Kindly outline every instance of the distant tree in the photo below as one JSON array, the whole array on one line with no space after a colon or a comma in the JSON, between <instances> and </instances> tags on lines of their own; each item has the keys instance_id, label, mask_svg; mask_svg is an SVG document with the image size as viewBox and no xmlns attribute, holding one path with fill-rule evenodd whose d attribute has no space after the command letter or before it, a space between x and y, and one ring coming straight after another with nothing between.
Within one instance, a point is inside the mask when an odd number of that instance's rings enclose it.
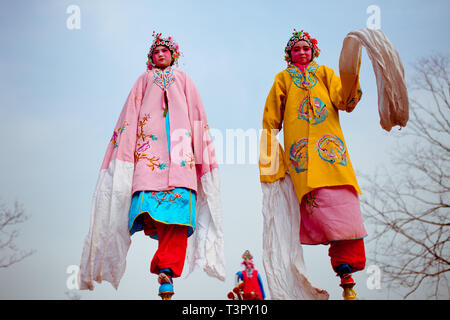
<instances>
[{"instance_id":1,"label":"distant tree","mask_svg":"<svg viewBox=\"0 0 450 320\"><path fill-rule=\"evenodd\" d=\"M449 61L448 56L434 55L420 60L414 65L415 73L408 88L410 97L410 119L407 125L400 133L397 147L391 153L394 169L387 169L371 177L363 177L364 194L361 198L361 206L367 222L375 230L368 242L368 246L374 244L373 261L381 268L383 283L391 288L406 288L404 299L416 292L425 292L425 298L446 299L450 298L450 285L448 280L450 269L450 143L450 86L448 69Z\"/></svg>"},{"instance_id":2,"label":"distant tree","mask_svg":"<svg viewBox=\"0 0 450 320\"><path fill-rule=\"evenodd\" d=\"M17 225L22 223L28 219L21 205L16 202L13 209L9 209L5 204L1 203L0 206L0 268L7 268L19 262L34 253L34 250L27 251L21 250L16 246L15 241L19 234L19 232L13 228Z\"/></svg>"}]
</instances>

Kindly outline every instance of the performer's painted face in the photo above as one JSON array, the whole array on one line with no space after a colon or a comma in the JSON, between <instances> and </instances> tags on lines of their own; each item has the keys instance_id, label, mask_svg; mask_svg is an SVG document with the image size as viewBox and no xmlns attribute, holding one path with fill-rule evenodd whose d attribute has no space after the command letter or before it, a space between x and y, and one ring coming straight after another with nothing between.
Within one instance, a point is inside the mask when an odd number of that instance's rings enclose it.
<instances>
[{"instance_id":1,"label":"performer's painted face","mask_svg":"<svg viewBox=\"0 0 450 320\"><path fill-rule=\"evenodd\" d=\"M161 68L165 68L169 66L171 64L172 60L172 56L171 52L167 47L163 46L157 46L153 51L152 56L152 60L156 67Z\"/></svg>"},{"instance_id":2,"label":"performer's painted face","mask_svg":"<svg viewBox=\"0 0 450 320\"><path fill-rule=\"evenodd\" d=\"M311 60L312 56L312 50L308 43L307 42L302 40L302 41L297 42L293 47L290 54L291 55L291 59L293 63L298 63L304 65L308 64Z\"/></svg>"}]
</instances>

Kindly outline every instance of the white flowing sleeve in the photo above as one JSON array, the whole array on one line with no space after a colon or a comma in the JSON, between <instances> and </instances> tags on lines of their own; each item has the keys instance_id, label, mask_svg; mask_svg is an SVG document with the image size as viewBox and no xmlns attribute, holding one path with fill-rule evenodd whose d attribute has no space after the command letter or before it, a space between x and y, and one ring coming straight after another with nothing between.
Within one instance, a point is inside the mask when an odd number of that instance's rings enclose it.
<instances>
[{"instance_id":1,"label":"white flowing sleeve","mask_svg":"<svg viewBox=\"0 0 450 320\"><path fill-rule=\"evenodd\" d=\"M196 203L196 230L188 240L188 248L187 248L185 268L187 272L186 277L197 267L201 268L208 275L224 281L226 272L225 268L224 241L222 226L222 207L220 193L220 180L218 168L216 168L202 176L198 184L197 198Z\"/></svg>"},{"instance_id":2,"label":"white flowing sleeve","mask_svg":"<svg viewBox=\"0 0 450 320\"><path fill-rule=\"evenodd\" d=\"M405 127L409 117L409 100L404 75L404 69L399 55L396 49L384 33L380 30L374 30L365 28L348 33L344 40L340 56L339 65L340 72L352 73L357 69L361 55L361 47L364 46L371 61L376 79L378 98L378 108L380 119L380 125L384 130L389 131L395 126Z\"/></svg>"},{"instance_id":3,"label":"white flowing sleeve","mask_svg":"<svg viewBox=\"0 0 450 320\"><path fill-rule=\"evenodd\" d=\"M132 195L132 185L134 169L134 155L138 117L142 99L145 93L147 82L147 73L143 73L135 83L123 107L111 139L108 145L92 200L91 210L90 227L84 243L80 264L79 281L80 290L94 290L94 282L108 281L117 289L126 268L126 258L131 242L130 235L128 231L128 216Z\"/></svg>"},{"instance_id":4,"label":"white flowing sleeve","mask_svg":"<svg viewBox=\"0 0 450 320\"><path fill-rule=\"evenodd\" d=\"M262 211L264 220L263 225L264 238L263 243L263 264L265 269L269 292L272 299L279 300L305 300L307 299L324 300L329 298L328 293L324 290L319 289L313 286L307 278L302 248L299 237L300 223L300 212L298 200L290 177L287 173L284 178L271 183L261 183L263 195Z\"/></svg>"}]
</instances>

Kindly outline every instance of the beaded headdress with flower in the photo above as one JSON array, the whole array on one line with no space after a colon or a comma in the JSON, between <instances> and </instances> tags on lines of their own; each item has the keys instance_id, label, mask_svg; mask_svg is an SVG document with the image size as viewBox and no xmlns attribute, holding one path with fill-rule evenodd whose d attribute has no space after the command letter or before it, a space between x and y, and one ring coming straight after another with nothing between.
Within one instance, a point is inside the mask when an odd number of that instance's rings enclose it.
<instances>
[{"instance_id":1,"label":"beaded headdress with flower","mask_svg":"<svg viewBox=\"0 0 450 320\"><path fill-rule=\"evenodd\" d=\"M252 261L253 257L250 253L249 250L246 250L242 256L242 257L244 261L242 263L246 268L246 269L250 268L254 268L253 259Z\"/></svg>"},{"instance_id":2,"label":"beaded headdress with flower","mask_svg":"<svg viewBox=\"0 0 450 320\"><path fill-rule=\"evenodd\" d=\"M168 48L171 52L172 56L172 61L171 65L175 64L178 65L178 61L180 57L183 54L179 51L179 47L178 45L171 36L170 36L166 38L162 38L162 33L156 33L154 30L152 35L154 38L154 40L150 48L149 52L147 56L148 57L147 64L147 69L151 69L155 66L152 60L152 56L154 49L158 46L164 46Z\"/></svg>"},{"instance_id":3,"label":"beaded headdress with flower","mask_svg":"<svg viewBox=\"0 0 450 320\"><path fill-rule=\"evenodd\" d=\"M312 53L312 57L314 58L319 56L320 52L320 50L317 45L317 40L313 38L309 35L309 33L302 31L304 30L298 31L295 28L294 31L285 48L285 58L286 62L290 63L291 59L290 54L292 49L297 42L302 41L302 40L307 42L311 48L313 52Z\"/></svg>"}]
</instances>

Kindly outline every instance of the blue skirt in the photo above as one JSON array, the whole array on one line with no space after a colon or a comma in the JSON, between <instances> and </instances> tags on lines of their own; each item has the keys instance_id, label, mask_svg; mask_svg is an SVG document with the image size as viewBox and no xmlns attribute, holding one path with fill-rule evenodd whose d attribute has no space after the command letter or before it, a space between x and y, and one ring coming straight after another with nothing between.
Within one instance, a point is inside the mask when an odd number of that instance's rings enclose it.
<instances>
[{"instance_id":1,"label":"blue skirt","mask_svg":"<svg viewBox=\"0 0 450 320\"><path fill-rule=\"evenodd\" d=\"M129 222L128 226L130 235L133 235L135 232L143 230L143 214L148 213L153 220L167 224L175 224L188 226L188 236L192 235L195 229L195 217L196 195L192 190L185 188L176 188L172 190L162 191L142 191L134 193L132 199L129 214ZM155 239L159 239L157 233L150 236Z\"/></svg>"}]
</instances>

